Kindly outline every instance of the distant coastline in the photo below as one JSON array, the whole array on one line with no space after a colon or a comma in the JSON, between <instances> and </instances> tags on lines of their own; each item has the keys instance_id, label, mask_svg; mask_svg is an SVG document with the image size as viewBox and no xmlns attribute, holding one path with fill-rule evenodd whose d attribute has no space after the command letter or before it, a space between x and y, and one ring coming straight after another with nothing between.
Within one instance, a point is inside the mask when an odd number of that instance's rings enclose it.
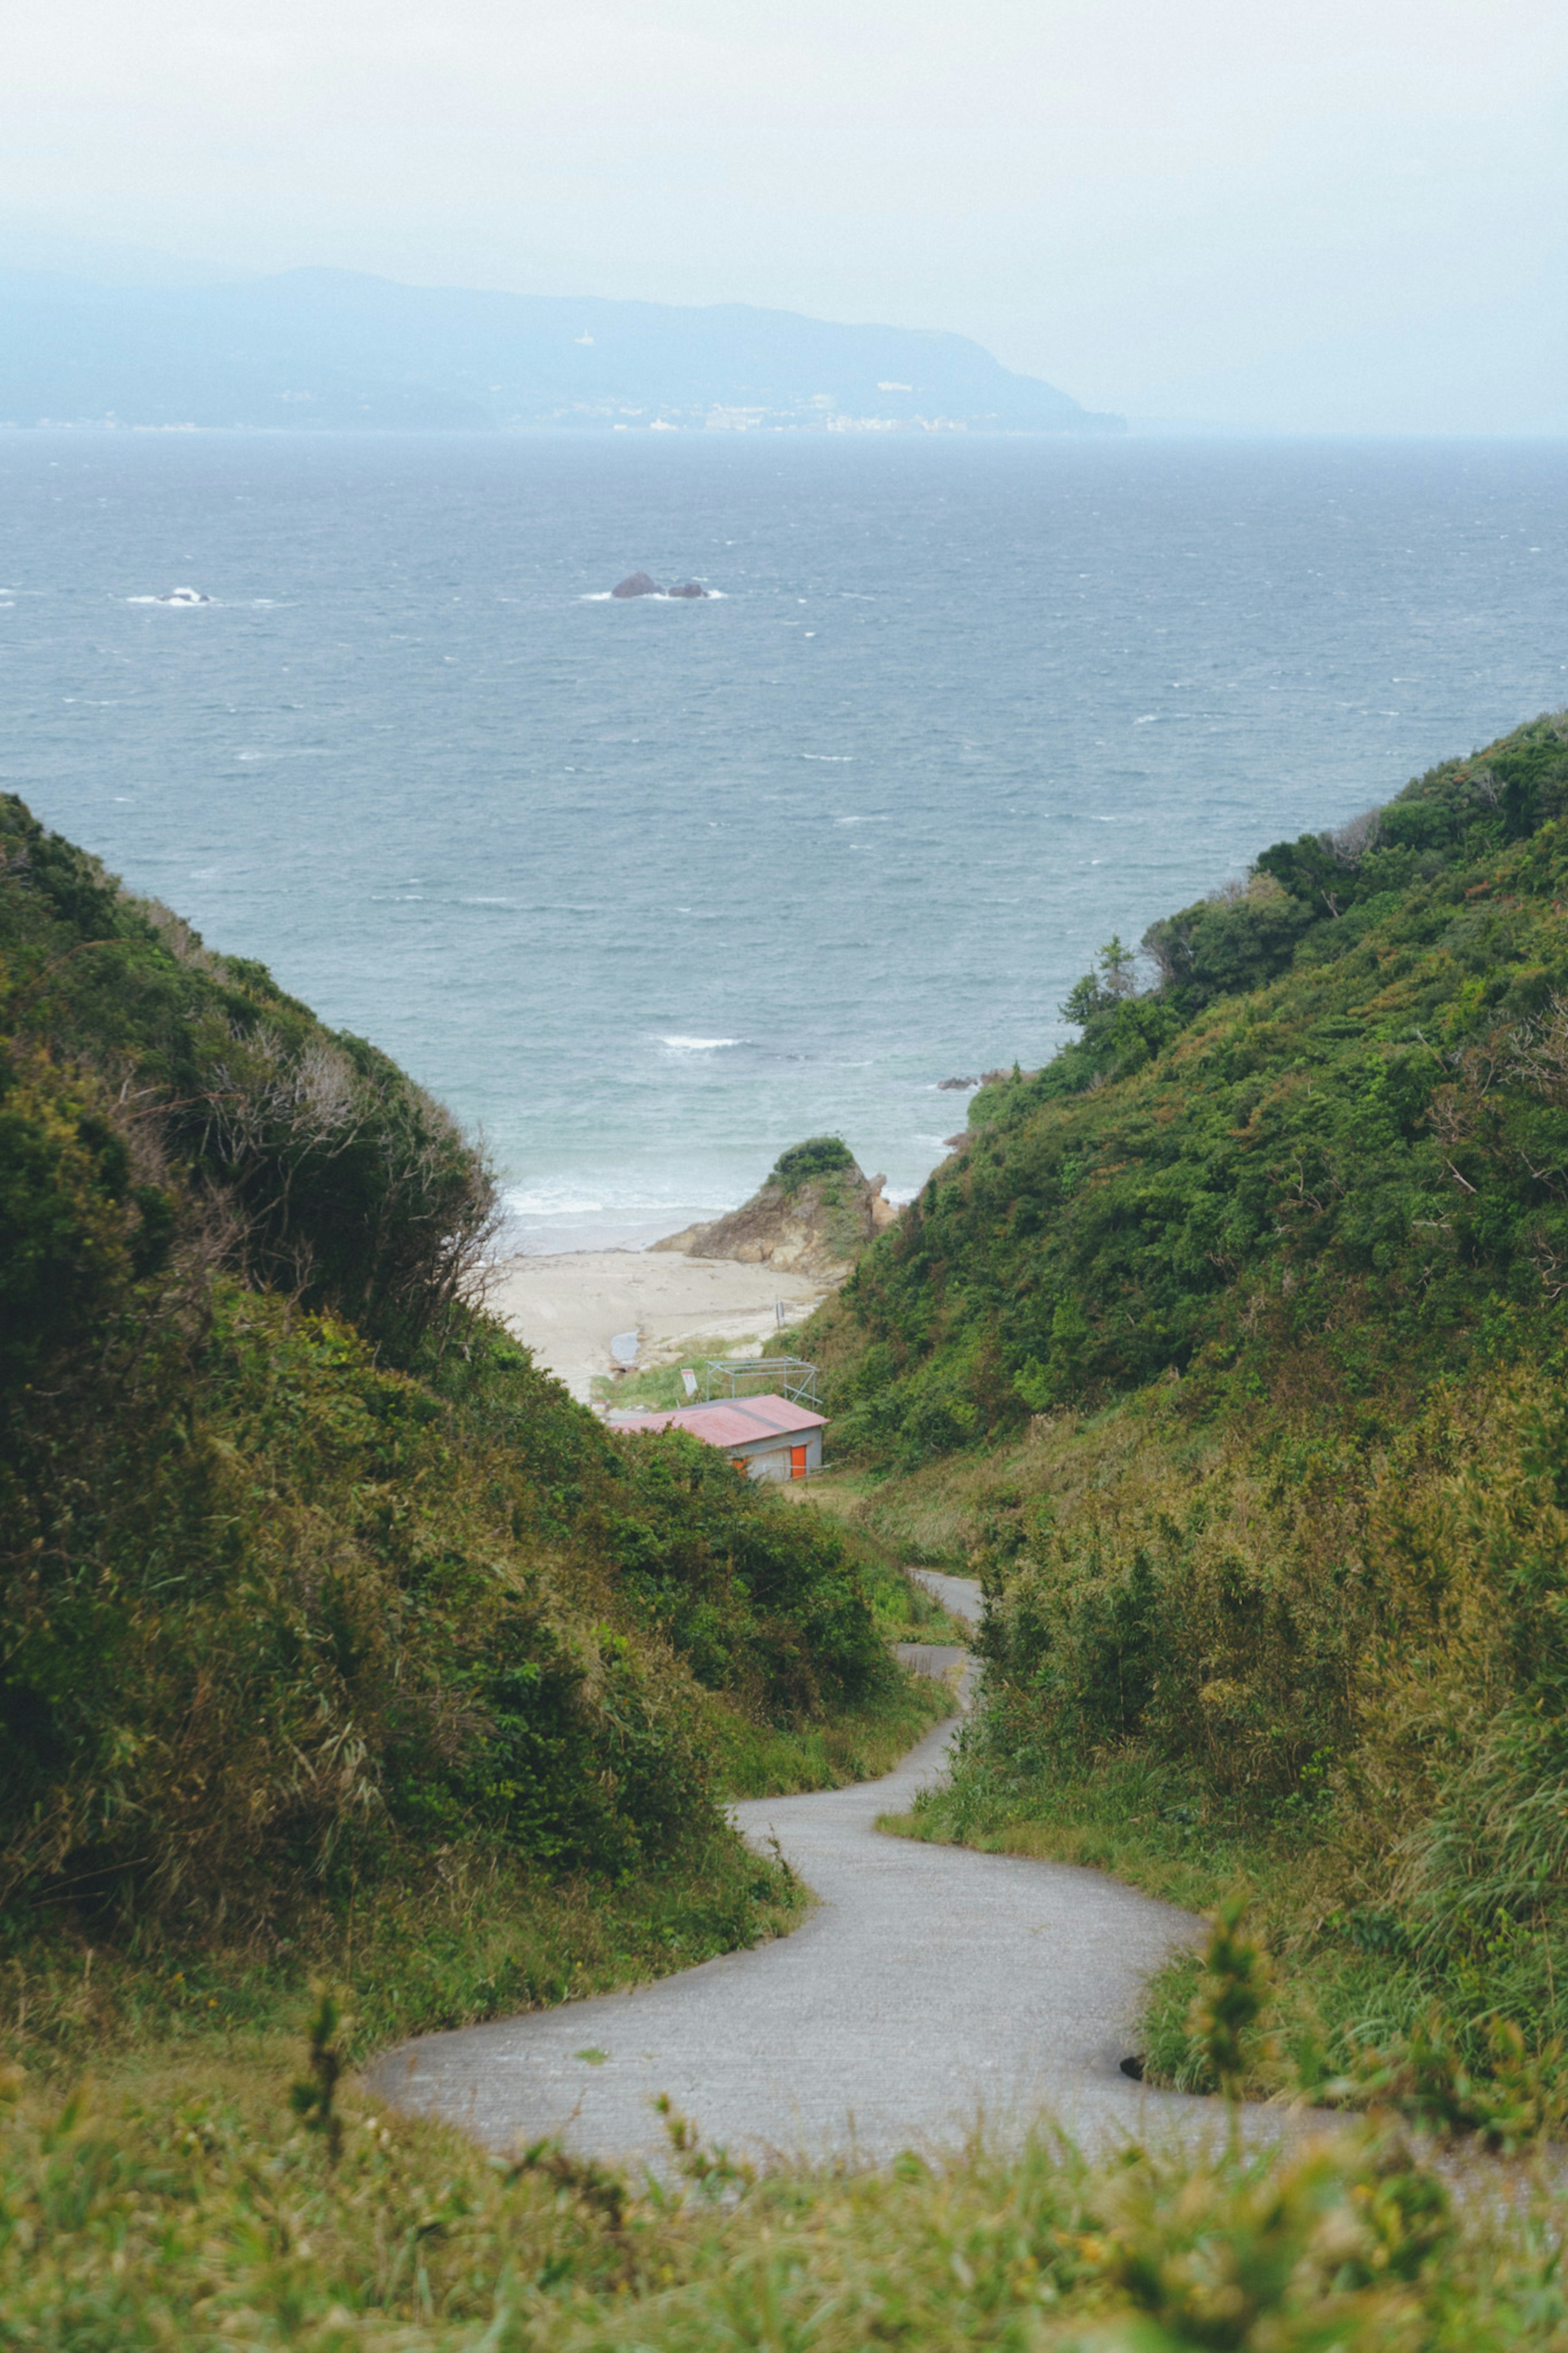
<instances>
[{"instance_id":1,"label":"distant coastline","mask_svg":"<svg viewBox=\"0 0 1568 2353\"><path fill-rule=\"evenodd\" d=\"M1125 430L1122 417L1089 411L1053 385L1009 371L971 338L933 331L844 324L732 303L704 308L420 287L345 271L308 269L210 287L109 286L47 273L0 270L0 423L27 427L102 426L180 430L206 427L324 430L642 431L1105 434Z\"/></svg>"}]
</instances>

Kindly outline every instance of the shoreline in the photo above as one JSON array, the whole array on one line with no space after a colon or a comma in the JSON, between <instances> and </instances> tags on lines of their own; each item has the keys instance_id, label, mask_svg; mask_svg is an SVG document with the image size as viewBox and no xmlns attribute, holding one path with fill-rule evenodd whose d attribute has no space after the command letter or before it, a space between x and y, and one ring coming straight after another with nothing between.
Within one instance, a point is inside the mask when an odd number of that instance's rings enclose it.
<instances>
[{"instance_id":1,"label":"shoreline","mask_svg":"<svg viewBox=\"0 0 1568 2353\"><path fill-rule=\"evenodd\" d=\"M530 1347L541 1367L554 1374L581 1402L591 1403L593 1380L612 1373L611 1338L634 1331L639 1335L635 1369L641 1371L701 1356L763 1354L777 1328L780 1303L793 1324L837 1290L837 1282L776 1270L765 1262L700 1258L626 1246L609 1249L515 1254L497 1263L488 1283L488 1303L516 1337Z\"/></svg>"}]
</instances>

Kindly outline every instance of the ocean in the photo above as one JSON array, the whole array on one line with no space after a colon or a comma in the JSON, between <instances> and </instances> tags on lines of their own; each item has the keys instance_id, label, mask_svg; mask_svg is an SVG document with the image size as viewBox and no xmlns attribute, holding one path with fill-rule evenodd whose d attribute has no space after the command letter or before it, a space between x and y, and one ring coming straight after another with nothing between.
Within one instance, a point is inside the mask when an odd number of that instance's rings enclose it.
<instances>
[{"instance_id":1,"label":"ocean","mask_svg":"<svg viewBox=\"0 0 1568 2353\"><path fill-rule=\"evenodd\" d=\"M1272 839L1341 823L1433 763L1568 700L1568 445L639 434L584 438L70 431L0 434L0 658L6 681L1 782L139 890L178 908L220 949L258 958L331 1023L374 1039L483 1135L503 1182L514 1242L539 1250L641 1241L744 1198L786 1144L831 1130L906 1196L937 1162L968 1101L940 1082L1046 1058L1067 1033L1057 1008L1099 946L1222 885ZM710 600L614 602L605 592L631 569L709 584ZM187 585L209 603L150 602Z\"/></svg>"}]
</instances>

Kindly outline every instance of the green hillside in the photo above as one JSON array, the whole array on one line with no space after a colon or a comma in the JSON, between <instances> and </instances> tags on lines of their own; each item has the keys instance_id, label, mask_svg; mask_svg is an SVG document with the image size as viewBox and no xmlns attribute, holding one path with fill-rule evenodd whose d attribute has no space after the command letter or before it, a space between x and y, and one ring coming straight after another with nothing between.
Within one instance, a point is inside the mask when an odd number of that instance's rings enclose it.
<instances>
[{"instance_id":1,"label":"green hillside","mask_svg":"<svg viewBox=\"0 0 1568 2353\"><path fill-rule=\"evenodd\" d=\"M1350 828L1266 849L1247 878L1149 930L1150 987L1115 941L1065 1008L1082 1033L1045 1069L982 1090L966 1142L819 1318L813 1338L832 1365L839 1440L862 1464L844 1508L932 1558L968 1555L988 1580L988 1701L952 1792L931 1802L912 1829L1100 1861L1201 1905L1237 1879L1252 1886L1286 1968L1288 2032L1257 2078L1382 2083L1458 2113L1493 2095L1454 2086L1533 2070L1531 2099L1563 2100L1557 1955L1568 1949L1568 1431L1561 1299L1568 1285L1568 720L1553 716L1438 768ZM1182 2023L1190 1988L1178 1971L1149 2024L1166 2075L1196 2081Z\"/></svg>"},{"instance_id":2,"label":"green hillside","mask_svg":"<svg viewBox=\"0 0 1568 2353\"><path fill-rule=\"evenodd\" d=\"M1113 943L1068 1003L1083 1034L1040 1072L980 1091L966 1150L933 1176L900 1226L859 1267L834 1318L853 1359L854 1436L870 1455L906 1467L1058 1406L1079 1406L1173 1372L1243 1394L1303 1355L1347 1397L1406 1396L1444 1360L1451 1369L1476 1351L1535 1345L1568 1253L1563 1107L1568 1102L1568 938L1562 917L1568 881L1568 723L1549 717L1420 779L1387 807L1340 832L1268 849L1245 881L1151 927L1144 943L1157 978L1139 992L1131 957Z\"/></svg>"},{"instance_id":3,"label":"green hillside","mask_svg":"<svg viewBox=\"0 0 1568 2353\"><path fill-rule=\"evenodd\" d=\"M0 2345L64 2353L291 2345L311 2353L886 2346L1261 2353L1568 2347L1556 2171L1437 2175L1388 2113L1512 2151L1568 2132L1560 1962L1568 1959L1568 1417L1557 1309L1568 1180L1568 724L1549 719L1420 782L1373 822L1269 851L1247 881L1151 932L1155 987L1115 942L1070 1000L1081 1037L1047 1068L982 1090L967 1143L810 1328L835 1391L840 1523L755 1490L685 1439L617 1440L475 1304L491 1207L488 1175L442 1111L371 1046L340 1034L0 800ZM804 1891L723 1826L724 1793L864 1773L930 1714L886 1658L909 1588L879 1564L892 1546L984 1577L986 1683L952 1779L890 1830L1107 1866L1197 1908L1250 1900L1153 1986L1140 2047L1154 2081L1299 2094L1383 2111L1331 2144L1079 2156L1044 2130L1026 2147L752 2176L670 2118L672 2179L626 2179L546 2141L505 2161L370 2100L352 2060L395 2035L626 1982L792 1926Z\"/></svg>"},{"instance_id":4,"label":"green hillside","mask_svg":"<svg viewBox=\"0 0 1568 2353\"><path fill-rule=\"evenodd\" d=\"M369 1044L327 1029L255 964L216 956L168 911L136 901L10 798L0 805L0 1931L11 1957L6 2008L29 2036L96 2042L150 2003L248 2014L318 1962L360 1978L361 2033L457 2020L702 1956L768 1931L798 1899L788 1875L750 1855L722 1823L718 1801L737 1780L844 1778L864 1745L910 1738L932 1705L889 1662L885 1640L909 1590L862 1546L736 1477L721 1457L686 1439L617 1440L472 1303L491 1217L491 1180L444 1111Z\"/></svg>"}]
</instances>

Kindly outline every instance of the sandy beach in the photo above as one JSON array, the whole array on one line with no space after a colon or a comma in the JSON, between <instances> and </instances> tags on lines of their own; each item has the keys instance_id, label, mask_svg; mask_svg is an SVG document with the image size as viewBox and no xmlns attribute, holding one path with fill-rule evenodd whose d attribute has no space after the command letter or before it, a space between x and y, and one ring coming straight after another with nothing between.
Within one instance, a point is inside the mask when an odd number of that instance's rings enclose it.
<instances>
[{"instance_id":1,"label":"sandy beach","mask_svg":"<svg viewBox=\"0 0 1568 2353\"><path fill-rule=\"evenodd\" d=\"M776 1329L776 1303L783 1302L792 1322L807 1313L835 1287L814 1278L775 1271L764 1264L688 1258L680 1254L619 1250L514 1258L499 1270L489 1291L491 1307L580 1400L589 1401L593 1378L611 1372L611 1337L636 1329L639 1334L637 1369L668 1364L690 1355L763 1352Z\"/></svg>"}]
</instances>

